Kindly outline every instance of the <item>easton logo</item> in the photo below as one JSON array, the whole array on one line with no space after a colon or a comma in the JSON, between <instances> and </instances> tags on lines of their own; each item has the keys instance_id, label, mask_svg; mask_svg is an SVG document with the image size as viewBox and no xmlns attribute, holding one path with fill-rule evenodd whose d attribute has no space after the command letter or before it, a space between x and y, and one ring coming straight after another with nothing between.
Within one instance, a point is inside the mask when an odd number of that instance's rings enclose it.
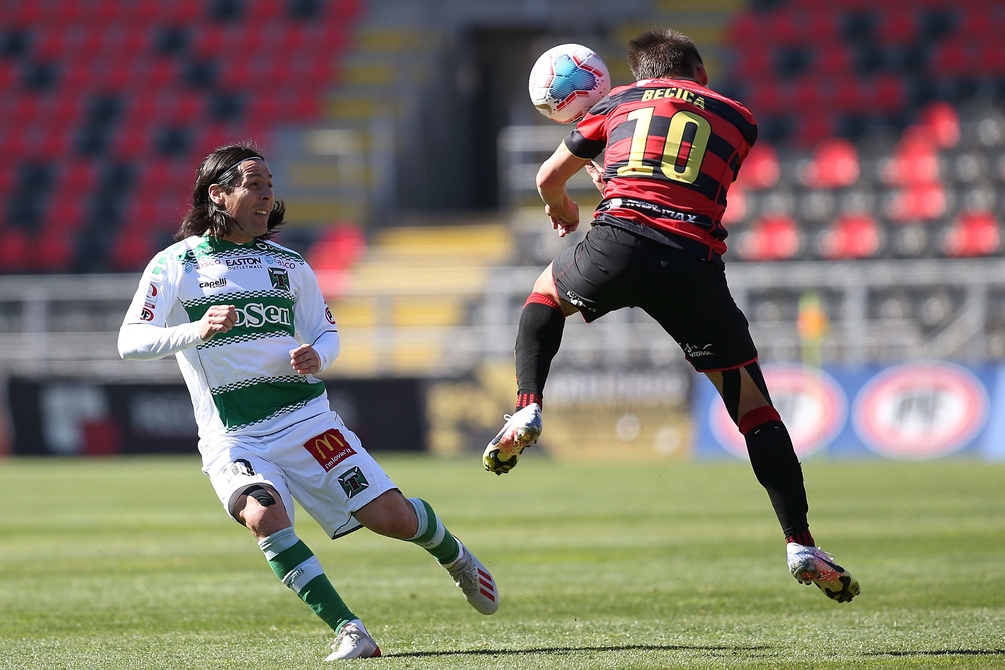
<instances>
[{"instance_id":1,"label":"easton logo","mask_svg":"<svg viewBox=\"0 0 1005 670\"><path fill-rule=\"evenodd\" d=\"M310 439L303 445L308 451L327 472L347 458L357 454L338 429L330 429Z\"/></svg>"},{"instance_id":2,"label":"easton logo","mask_svg":"<svg viewBox=\"0 0 1005 670\"><path fill-rule=\"evenodd\" d=\"M272 286L276 289L288 291L290 290L290 285L288 271L284 269L269 267L268 271Z\"/></svg>"},{"instance_id":3,"label":"easton logo","mask_svg":"<svg viewBox=\"0 0 1005 670\"><path fill-rule=\"evenodd\" d=\"M338 480L349 499L353 497L369 487L369 484L359 467L354 467L338 476Z\"/></svg>"}]
</instances>

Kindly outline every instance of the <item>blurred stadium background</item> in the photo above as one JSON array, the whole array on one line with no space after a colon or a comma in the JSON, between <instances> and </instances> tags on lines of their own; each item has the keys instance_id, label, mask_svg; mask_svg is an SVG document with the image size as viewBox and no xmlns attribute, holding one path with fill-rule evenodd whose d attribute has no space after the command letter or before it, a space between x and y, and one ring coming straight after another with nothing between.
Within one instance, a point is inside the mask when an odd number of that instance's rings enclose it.
<instances>
[{"instance_id":1,"label":"blurred stadium background","mask_svg":"<svg viewBox=\"0 0 1005 670\"><path fill-rule=\"evenodd\" d=\"M514 400L512 348L519 312L538 272L563 245L543 216L533 183L536 168L570 129L545 122L527 100L526 76L538 53L569 40L591 46L607 61L615 85L632 81L624 60L626 40L649 27L675 27L695 39L716 89L745 103L758 119L762 134L729 195L727 272L734 294L750 321L775 398L803 456L927 458L956 454L1005 459L1005 273L1000 236L1005 210L1005 7L993 0L751 0L409 0L0 0L0 395L0 454L90 454L195 451L195 424L175 361L122 362L115 353L116 332L144 264L169 241L185 206L197 162L216 145L254 139L268 157L289 222L278 241L305 254L319 275L343 336L343 354L326 376L333 404L372 450L418 450L442 454L479 453ZM676 346L643 314L627 309L588 327L571 320L548 387L549 423L541 447L552 456L719 458L743 451L705 381L696 379ZM585 174L572 189L586 213L599 200Z\"/></svg>"}]
</instances>

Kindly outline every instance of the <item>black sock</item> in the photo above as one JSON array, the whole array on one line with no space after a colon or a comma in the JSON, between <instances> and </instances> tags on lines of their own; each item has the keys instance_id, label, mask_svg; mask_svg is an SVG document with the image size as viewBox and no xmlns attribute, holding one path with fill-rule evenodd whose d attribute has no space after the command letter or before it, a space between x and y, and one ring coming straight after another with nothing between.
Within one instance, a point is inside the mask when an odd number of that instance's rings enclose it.
<instances>
[{"instance_id":1,"label":"black sock","mask_svg":"<svg viewBox=\"0 0 1005 670\"><path fill-rule=\"evenodd\" d=\"M546 296L533 292L525 305L520 318L515 348L516 370L518 390L517 410L534 402L541 404L543 392L552 361L560 347L565 323L565 318L558 304Z\"/></svg>"},{"instance_id":2,"label":"black sock","mask_svg":"<svg viewBox=\"0 0 1005 670\"><path fill-rule=\"evenodd\" d=\"M808 506L801 467L792 445L791 439L783 423L779 420L770 420L749 429L744 435L751 464L758 482L765 488L786 538L797 538L810 541L799 543L812 545L812 538L809 534L807 516Z\"/></svg>"}]
</instances>

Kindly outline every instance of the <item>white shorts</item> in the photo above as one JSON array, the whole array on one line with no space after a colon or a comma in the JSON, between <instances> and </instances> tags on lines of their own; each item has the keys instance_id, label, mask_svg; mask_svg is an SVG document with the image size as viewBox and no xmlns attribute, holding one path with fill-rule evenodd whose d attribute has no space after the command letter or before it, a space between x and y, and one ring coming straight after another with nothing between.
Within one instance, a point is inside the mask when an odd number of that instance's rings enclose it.
<instances>
[{"instance_id":1,"label":"white shorts","mask_svg":"<svg viewBox=\"0 0 1005 670\"><path fill-rule=\"evenodd\" d=\"M261 437L225 436L203 447L203 471L209 478L220 501L230 516L237 500L250 486L268 484L279 493L290 519L294 519L294 498L312 516L333 539L358 529L361 525L351 514L389 490L397 488L379 465L363 448L357 436L345 426L336 412L326 412L296 423L276 433Z\"/></svg>"}]
</instances>

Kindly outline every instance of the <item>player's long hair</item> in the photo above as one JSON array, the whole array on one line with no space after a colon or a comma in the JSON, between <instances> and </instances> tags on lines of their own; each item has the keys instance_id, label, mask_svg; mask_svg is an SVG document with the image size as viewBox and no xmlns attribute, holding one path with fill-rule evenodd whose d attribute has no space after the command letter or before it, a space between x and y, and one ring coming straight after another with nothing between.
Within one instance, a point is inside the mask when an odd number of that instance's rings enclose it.
<instances>
[{"instance_id":1,"label":"player's long hair","mask_svg":"<svg viewBox=\"0 0 1005 670\"><path fill-rule=\"evenodd\" d=\"M193 189L191 205L173 239L181 240L194 235L208 235L219 238L228 236L237 225L237 221L209 198L209 189L212 184L219 184L228 194L243 181L243 173L235 167L248 158L264 158L253 142L222 146L207 156L200 164ZM268 232L257 239L270 239L284 221L285 207L282 201L275 200L268 222Z\"/></svg>"},{"instance_id":2,"label":"player's long hair","mask_svg":"<svg viewBox=\"0 0 1005 670\"><path fill-rule=\"evenodd\" d=\"M698 65L704 63L693 41L685 35L673 29L654 29L641 34L629 41L628 64L636 80L670 77L681 77L692 78Z\"/></svg>"}]
</instances>

